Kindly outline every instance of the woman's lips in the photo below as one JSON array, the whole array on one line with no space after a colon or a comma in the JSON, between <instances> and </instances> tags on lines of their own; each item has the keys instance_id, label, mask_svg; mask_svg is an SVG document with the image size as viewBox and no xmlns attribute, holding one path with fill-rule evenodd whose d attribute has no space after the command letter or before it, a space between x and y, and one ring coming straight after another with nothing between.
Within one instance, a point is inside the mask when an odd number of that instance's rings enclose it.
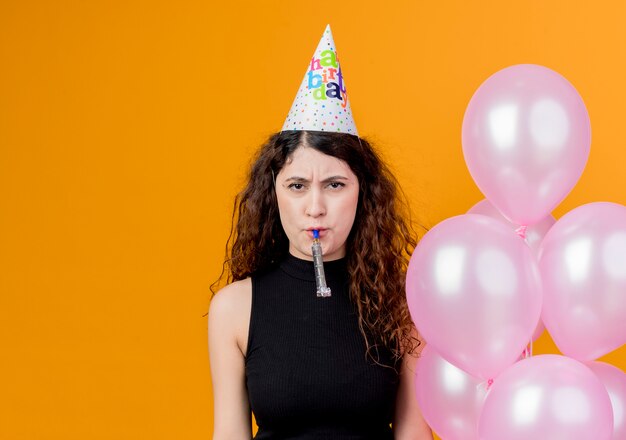
<instances>
[{"instance_id":1,"label":"woman's lips","mask_svg":"<svg viewBox=\"0 0 626 440\"><path fill-rule=\"evenodd\" d=\"M312 228L306 230L307 236L308 234L310 238L313 238L314 236L313 231L316 230L319 232L319 237L322 238L326 235L327 231L327 229L321 228L318 229Z\"/></svg>"}]
</instances>

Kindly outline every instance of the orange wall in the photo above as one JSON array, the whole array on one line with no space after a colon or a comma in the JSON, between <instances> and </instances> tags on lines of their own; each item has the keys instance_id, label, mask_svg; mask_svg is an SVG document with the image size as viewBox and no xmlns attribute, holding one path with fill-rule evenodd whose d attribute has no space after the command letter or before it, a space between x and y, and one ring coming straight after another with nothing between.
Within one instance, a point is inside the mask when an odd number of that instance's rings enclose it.
<instances>
[{"instance_id":1,"label":"orange wall","mask_svg":"<svg viewBox=\"0 0 626 440\"><path fill-rule=\"evenodd\" d=\"M522 2L498 1L297 2L283 1L213 3L205 1L1 1L0 5L0 341L1 353L0 439L209 439L213 421L206 332L209 283L219 275L233 197L241 184L251 151L271 132L279 130L326 22L332 25L360 133L374 140L397 173L420 221L428 226L466 210L481 198L463 162L460 141L462 114L475 88L492 73L514 63L538 63L557 70L573 83L588 105L593 131L592 154L580 182L554 214L558 217L582 203L605 200L626 204L624 106L626 99L626 3L622 1L586 2L529 0ZM625 348L605 358L625 369ZM539 353L555 350L545 335L536 348Z\"/></svg>"}]
</instances>

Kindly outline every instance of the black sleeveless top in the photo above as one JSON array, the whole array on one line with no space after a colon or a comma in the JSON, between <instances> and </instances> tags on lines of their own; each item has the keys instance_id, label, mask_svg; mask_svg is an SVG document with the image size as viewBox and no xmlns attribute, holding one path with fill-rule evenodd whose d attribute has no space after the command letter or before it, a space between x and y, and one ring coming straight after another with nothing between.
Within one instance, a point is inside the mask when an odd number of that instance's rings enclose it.
<instances>
[{"instance_id":1,"label":"black sleeveless top","mask_svg":"<svg viewBox=\"0 0 626 440\"><path fill-rule=\"evenodd\" d=\"M371 352L378 362L389 367L378 365L366 354L366 345L358 326L358 314L349 297L346 263L343 259L324 263L327 281L333 296L326 298L317 298L313 263L290 255L273 270L252 277L252 307L245 370L249 400L259 428L255 439L290 439L377 440L394 439L390 428L399 380L391 353L383 347L374 348Z\"/></svg>"}]
</instances>

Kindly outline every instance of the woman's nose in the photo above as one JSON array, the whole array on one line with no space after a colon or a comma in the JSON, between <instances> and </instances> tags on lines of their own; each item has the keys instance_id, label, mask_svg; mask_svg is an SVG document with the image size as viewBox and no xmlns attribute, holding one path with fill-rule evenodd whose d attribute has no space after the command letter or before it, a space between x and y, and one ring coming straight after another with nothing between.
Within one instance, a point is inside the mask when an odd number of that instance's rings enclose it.
<instances>
[{"instance_id":1,"label":"woman's nose","mask_svg":"<svg viewBox=\"0 0 626 440\"><path fill-rule=\"evenodd\" d=\"M326 209L323 196L319 190L312 190L309 194L307 202L306 211L306 215L313 217L318 217L326 214Z\"/></svg>"}]
</instances>

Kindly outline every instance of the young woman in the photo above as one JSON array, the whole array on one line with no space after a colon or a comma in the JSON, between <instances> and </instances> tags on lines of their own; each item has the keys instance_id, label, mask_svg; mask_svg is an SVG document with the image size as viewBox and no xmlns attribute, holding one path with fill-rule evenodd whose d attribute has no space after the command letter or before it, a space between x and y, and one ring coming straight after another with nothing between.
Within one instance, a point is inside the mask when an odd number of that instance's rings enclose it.
<instances>
[{"instance_id":1,"label":"young woman","mask_svg":"<svg viewBox=\"0 0 626 440\"><path fill-rule=\"evenodd\" d=\"M404 289L405 269L415 242L395 180L368 143L355 134L340 69L331 69L323 78L339 78L336 111L327 102L313 111L318 102L297 99L284 128L261 148L251 168L247 185L235 201L234 228L226 261L229 284L214 295L209 312L209 341L214 401L214 440L251 439L251 410L259 427L256 439L332 439L339 440L432 439L431 431L423 420L414 396L414 371L420 343L408 312ZM328 297L318 297L312 251L314 233L320 237L326 281L332 292ZM335 44L325 35L316 53L323 55ZM342 132L322 131L348 115ZM312 99L320 99L309 93L314 82L308 74L301 90ZM314 55L311 72L322 66L332 66L332 60L316 64ZM312 111L309 119L304 110L293 111L296 106Z\"/></svg>"}]
</instances>

